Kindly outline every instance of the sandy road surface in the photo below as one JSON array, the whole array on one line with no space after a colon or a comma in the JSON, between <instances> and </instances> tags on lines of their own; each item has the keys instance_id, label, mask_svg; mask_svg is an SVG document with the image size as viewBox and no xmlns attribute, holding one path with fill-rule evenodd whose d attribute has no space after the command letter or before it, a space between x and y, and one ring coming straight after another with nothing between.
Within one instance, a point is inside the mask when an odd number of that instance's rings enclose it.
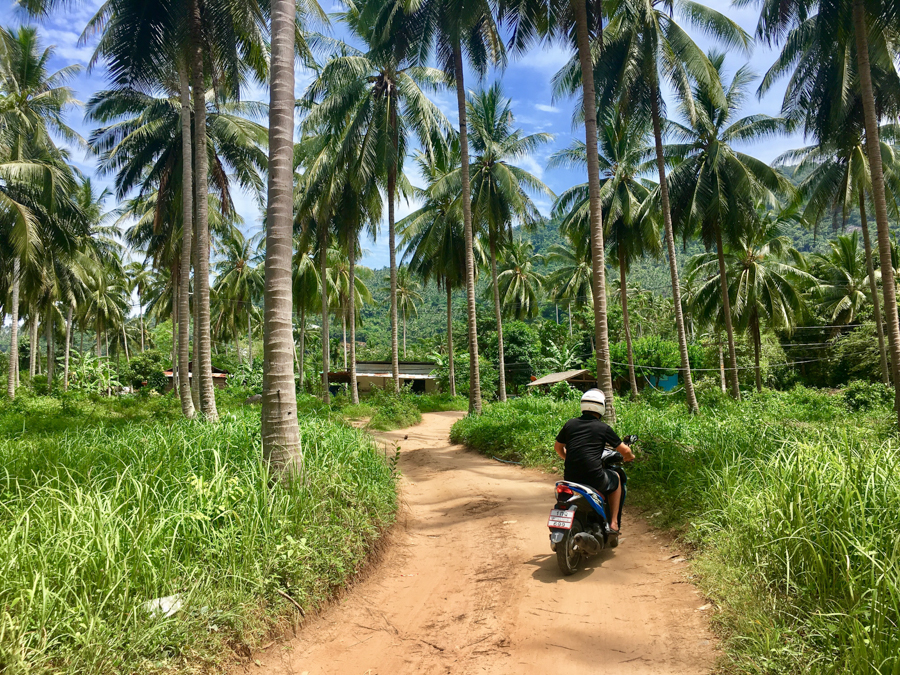
<instances>
[{"instance_id":1,"label":"sandy road surface","mask_svg":"<svg viewBox=\"0 0 900 675\"><path fill-rule=\"evenodd\" d=\"M685 579L683 562L641 520L625 515L621 547L592 559L586 568L570 578L562 578L549 545L546 521L552 502L553 476L502 464L448 443L448 433L458 413L425 414L423 424L382 437L400 443L404 509L391 546L372 574L321 616L311 620L292 641L278 644L259 655L247 671L274 675L541 674L688 674L708 672L716 656L702 610L705 601Z\"/></svg>"}]
</instances>

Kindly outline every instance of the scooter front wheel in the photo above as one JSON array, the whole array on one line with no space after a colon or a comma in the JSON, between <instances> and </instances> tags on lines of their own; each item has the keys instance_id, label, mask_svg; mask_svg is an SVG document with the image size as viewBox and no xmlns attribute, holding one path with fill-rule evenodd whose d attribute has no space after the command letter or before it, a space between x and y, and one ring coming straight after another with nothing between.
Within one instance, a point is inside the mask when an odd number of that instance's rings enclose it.
<instances>
[{"instance_id":1,"label":"scooter front wheel","mask_svg":"<svg viewBox=\"0 0 900 675\"><path fill-rule=\"evenodd\" d=\"M557 544L556 552L558 565L562 573L567 576L571 575L578 571L583 561L584 555L575 547L575 535L583 531L581 524L577 518L573 520L571 529L567 531L562 541Z\"/></svg>"}]
</instances>

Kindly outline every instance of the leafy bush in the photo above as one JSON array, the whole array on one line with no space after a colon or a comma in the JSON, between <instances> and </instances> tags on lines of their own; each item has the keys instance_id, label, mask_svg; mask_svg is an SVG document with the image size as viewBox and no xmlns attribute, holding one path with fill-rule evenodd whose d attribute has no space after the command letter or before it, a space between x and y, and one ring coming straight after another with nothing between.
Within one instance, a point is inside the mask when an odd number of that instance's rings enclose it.
<instances>
[{"instance_id":1,"label":"leafy bush","mask_svg":"<svg viewBox=\"0 0 900 675\"><path fill-rule=\"evenodd\" d=\"M568 382L562 381L553 385L550 389L549 393L552 398L557 401L568 401L579 400L581 396L581 392L573 387Z\"/></svg>"},{"instance_id":2,"label":"leafy bush","mask_svg":"<svg viewBox=\"0 0 900 675\"><path fill-rule=\"evenodd\" d=\"M436 393L434 394L422 394L414 396L413 401L420 412L466 411L468 408L468 399L459 395L451 397L449 393Z\"/></svg>"},{"instance_id":3,"label":"leafy bush","mask_svg":"<svg viewBox=\"0 0 900 675\"><path fill-rule=\"evenodd\" d=\"M88 400L82 393L78 399L24 398L0 407L0 496L0 608L0 670L10 675L29 673L167 673L185 670L220 671L232 650L256 646L271 627L297 612L284 593L309 610L319 605L356 570L382 528L392 521L396 503L393 471L367 435L330 418L306 415L299 418L304 457L302 480L275 482L261 456L258 409L238 407L213 425L179 419L174 397ZM164 617L147 610L148 600L178 594L184 605L174 616ZM64 405L72 407L72 417L60 415Z\"/></svg>"},{"instance_id":4,"label":"leafy bush","mask_svg":"<svg viewBox=\"0 0 900 675\"><path fill-rule=\"evenodd\" d=\"M261 360L257 359L252 365L245 362L229 375L227 382L228 387L236 387L249 389L252 393L257 394L262 392L263 372Z\"/></svg>"},{"instance_id":5,"label":"leafy bush","mask_svg":"<svg viewBox=\"0 0 900 675\"><path fill-rule=\"evenodd\" d=\"M47 375L41 374L34 376L31 380L31 387L36 396L47 396L50 391L50 384Z\"/></svg>"},{"instance_id":6,"label":"leafy bush","mask_svg":"<svg viewBox=\"0 0 900 675\"><path fill-rule=\"evenodd\" d=\"M497 395L499 379L498 369L488 360L481 356L479 358L481 391L484 399L489 400ZM457 353L454 360L456 389L460 396L469 397L469 357L467 353ZM449 367L447 363L440 364L433 372L442 391L449 391Z\"/></svg>"},{"instance_id":7,"label":"leafy bush","mask_svg":"<svg viewBox=\"0 0 900 675\"><path fill-rule=\"evenodd\" d=\"M412 426L421 422L422 418L421 414L415 403L415 395L411 393L410 386L402 387L400 393L395 393L388 388L382 389L375 389L368 402L375 411L370 420L369 424L371 428L384 431Z\"/></svg>"},{"instance_id":8,"label":"leafy bush","mask_svg":"<svg viewBox=\"0 0 900 675\"><path fill-rule=\"evenodd\" d=\"M884 675L900 672L900 558L894 554L900 523L900 449L891 430L890 398L866 390L865 399L885 402L881 416L865 416L847 425L846 397L800 387L787 392L765 391L717 408L714 413L689 414L683 402L617 403L619 433L636 433L642 438L638 463L629 470L633 492L659 512L657 523L679 526L697 550L696 565L705 592L721 608L717 621L728 630L726 645L736 672L873 673ZM488 405L482 417L467 417L454 425L451 437L485 453L544 467L561 466L552 449L555 433L577 407L542 396Z\"/></svg>"},{"instance_id":9,"label":"leafy bush","mask_svg":"<svg viewBox=\"0 0 900 675\"><path fill-rule=\"evenodd\" d=\"M852 412L867 411L875 408L892 404L894 399L894 393L892 388L880 382L870 382L857 380L849 383L843 390L843 396L847 406Z\"/></svg>"},{"instance_id":10,"label":"leafy bush","mask_svg":"<svg viewBox=\"0 0 900 675\"><path fill-rule=\"evenodd\" d=\"M162 391L167 384L167 379L164 374L167 364L167 360L162 353L155 349L150 349L135 354L122 372L121 380L128 385L136 389L140 387L146 382L148 387ZM151 385L151 379L155 384Z\"/></svg>"}]
</instances>

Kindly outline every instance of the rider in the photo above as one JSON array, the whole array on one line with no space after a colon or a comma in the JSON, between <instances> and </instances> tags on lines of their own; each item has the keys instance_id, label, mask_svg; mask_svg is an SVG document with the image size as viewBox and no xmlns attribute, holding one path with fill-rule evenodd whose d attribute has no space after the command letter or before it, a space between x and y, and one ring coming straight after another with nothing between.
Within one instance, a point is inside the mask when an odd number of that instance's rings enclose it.
<instances>
[{"instance_id":1,"label":"rider","mask_svg":"<svg viewBox=\"0 0 900 675\"><path fill-rule=\"evenodd\" d=\"M601 418L605 413L605 395L600 389L591 389L583 394L581 401L581 417L570 419L556 437L555 451L565 462L564 480L587 485L605 496L610 506L610 526L614 534L618 535L620 510L623 491L619 473L603 467L602 456L607 446L612 447L621 454L626 463L634 460L633 452Z\"/></svg>"}]
</instances>

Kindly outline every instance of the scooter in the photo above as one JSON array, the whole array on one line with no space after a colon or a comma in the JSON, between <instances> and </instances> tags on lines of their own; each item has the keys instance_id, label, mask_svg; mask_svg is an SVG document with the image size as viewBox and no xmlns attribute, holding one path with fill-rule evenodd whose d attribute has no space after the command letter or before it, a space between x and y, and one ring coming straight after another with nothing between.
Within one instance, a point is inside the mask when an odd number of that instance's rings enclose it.
<instances>
[{"instance_id":1,"label":"scooter","mask_svg":"<svg viewBox=\"0 0 900 675\"><path fill-rule=\"evenodd\" d=\"M551 548L556 554L559 567L562 573L567 576L576 573L586 558L598 554L602 549L618 547L618 534L610 529L610 508L604 496L588 486L570 481L558 481L555 486L556 503L550 514L548 521ZM602 457L603 468L615 470L619 475L623 490L619 516L627 493L627 476L622 468L623 458L621 454L608 446ZM623 442L632 447L638 440L636 436L627 436ZM583 532L591 537L578 537Z\"/></svg>"}]
</instances>

